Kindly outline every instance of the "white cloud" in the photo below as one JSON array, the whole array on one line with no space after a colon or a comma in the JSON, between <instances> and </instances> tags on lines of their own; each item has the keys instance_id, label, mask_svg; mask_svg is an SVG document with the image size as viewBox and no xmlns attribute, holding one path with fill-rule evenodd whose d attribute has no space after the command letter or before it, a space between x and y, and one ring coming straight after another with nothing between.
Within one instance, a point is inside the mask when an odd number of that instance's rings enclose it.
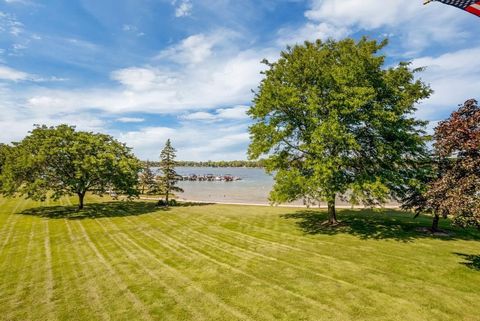
<instances>
[{"instance_id":1,"label":"white cloud","mask_svg":"<svg viewBox=\"0 0 480 321\"><path fill-rule=\"evenodd\" d=\"M305 15L309 20L317 22L327 22L333 25L351 26L355 25L367 30L377 28L386 25L396 25L401 22L406 20L414 14L416 10L422 9L416 2L421 3L417 1L391 0L345 0L341 1L331 0L313 0L311 9L305 11Z\"/></svg>"},{"instance_id":2,"label":"white cloud","mask_svg":"<svg viewBox=\"0 0 480 321\"><path fill-rule=\"evenodd\" d=\"M0 33L7 33L14 37L18 37L23 31L23 24L19 21L18 21L14 15L0 11Z\"/></svg>"},{"instance_id":3,"label":"white cloud","mask_svg":"<svg viewBox=\"0 0 480 321\"><path fill-rule=\"evenodd\" d=\"M27 0L4 0L5 3L10 4L17 4L28 5L32 4L32 2Z\"/></svg>"},{"instance_id":4,"label":"white cloud","mask_svg":"<svg viewBox=\"0 0 480 321\"><path fill-rule=\"evenodd\" d=\"M126 24L125 23L122 27L123 32L124 31L128 31L126 32L134 30L135 31L138 29L134 26Z\"/></svg>"},{"instance_id":5,"label":"white cloud","mask_svg":"<svg viewBox=\"0 0 480 321\"><path fill-rule=\"evenodd\" d=\"M224 47L232 39L238 38L238 34L229 30L221 29L209 34L194 34L184 39L179 43L168 48L162 51L156 56L156 60L163 60L172 61L181 64L196 64L201 63L210 58L214 55L214 49L220 52L219 47Z\"/></svg>"},{"instance_id":6,"label":"white cloud","mask_svg":"<svg viewBox=\"0 0 480 321\"><path fill-rule=\"evenodd\" d=\"M181 116L181 119L185 120L198 121L208 121L210 122L228 120L244 120L249 119L247 114L248 106L234 106L236 107L217 109L214 113L204 112L195 112Z\"/></svg>"},{"instance_id":7,"label":"white cloud","mask_svg":"<svg viewBox=\"0 0 480 321\"><path fill-rule=\"evenodd\" d=\"M382 32L401 39L401 43L404 50L403 55L408 56L420 51L436 42L441 44L447 41L454 43L463 41L474 33L463 25L469 19L468 14L459 12L458 9L437 3L432 3L425 7L421 1L389 0L312 0L310 8L304 13L307 20L304 25L280 30L278 43L282 45L300 43L306 40L333 38L337 39L361 31L370 31L385 28Z\"/></svg>"},{"instance_id":8,"label":"white cloud","mask_svg":"<svg viewBox=\"0 0 480 321\"><path fill-rule=\"evenodd\" d=\"M177 45L169 48L161 52L157 57L157 59L162 59L164 58L180 63L194 64L202 62L206 59L210 57L212 53L212 48L215 44L216 39L212 38L208 39L204 34L200 34L190 36Z\"/></svg>"},{"instance_id":9,"label":"white cloud","mask_svg":"<svg viewBox=\"0 0 480 321\"><path fill-rule=\"evenodd\" d=\"M420 106L418 114L420 117L433 120L437 120L454 109L458 105L471 98L480 98L478 88L480 88L480 74L477 72L480 67L480 46L448 53L435 57L421 57L413 60L413 67L427 67L426 71L421 73L421 77L425 82L430 83L435 92L430 99Z\"/></svg>"},{"instance_id":10,"label":"white cloud","mask_svg":"<svg viewBox=\"0 0 480 321\"><path fill-rule=\"evenodd\" d=\"M33 76L27 73L5 66L0 65L0 79L14 81L19 81L28 80L33 78Z\"/></svg>"},{"instance_id":11,"label":"white cloud","mask_svg":"<svg viewBox=\"0 0 480 321\"><path fill-rule=\"evenodd\" d=\"M63 41L70 47L72 47L76 49L79 49L91 51L97 51L99 50L99 46L91 42L84 40L76 38L60 38L59 41Z\"/></svg>"},{"instance_id":12,"label":"white cloud","mask_svg":"<svg viewBox=\"0 0 480 321\"><path fill-rule=\"evenodd\" d=\"M72 108L73 102L65 100L60 97L46 96L37 96L27 100L25 107L29 109L35 113L42 113L46 116L53 116L59 113L74 112L78 112L78 110L73 110Z\"/></svg>"},{"instance_id":13,"label":"white cloud","mask_svg":"<svg viewBox=\"0 0 480 321\"><path fill-rule=\"evenodd\" d=\"M214 54L216 59L200 59L198 55L194 55L189 60L198 62L190 65L190 63L172 66L165 65L164 61L156 59L156 66L148 65L140 67L133 67L117 70L111 73L111 78L118 82L118 86L108 89L56 90L38 88L28 93L27 103L31 105L46 105L41 102L49 103L49 99L58 107L77 111L89 109L96 109L111 113L142 112L176 114L190 110L200 111L217 108L221 106L234 106L250 102L253 96L251 90L256 88L262 78L260 71L266 67L259 62L265 57L271 59L277 56L277 50L273 49L263 50L217 50ZM228 34L228 32L221 31L205 37L208 39L215 38L220 34Z\"/></svg>"},{"instance_id":14,"label":"white cloud","mask_svg":"<svg viewBox=\"0 0 480 321\"><path fill-rule=\"evenodd\" d=\"M134 67L117 70L112 73L111 77L129 89L136 91L144 91L153 89L156 87L162 87L162 85L171 85L175 83L175 79L170 77L166 74L159 70L155 68L141 68Z\"/></svg>"},{"instance_id":15,"label":"white cloud","mask_svg":"<svg viewBox=\"0 0 480 321\"><path fill-rule=\"evenodd\" d=\"M18 70L12 68L4 65L0 65L0 80L4 80L17 82L21 81L44 82L54 82L65 81L66 79L53 76L49 77L42 77L32 74Z\"/></svg>"},{"instance_id":16,"label":"white cloud","mask_svg":"<svg viewBox=\"0 0 480 321\"><path fill-rule=\"evenodd\" d=\"M210 126L201 126L189 124L179 128L157 127L149 127L136 131L131 131L119 134L118 138L129 146L133 146L135 154L142 159L157 159L160 152L166 140L170 138L174 147L178 150L177 158L183 160L223 160L246 159L245 151L249 141L249 136L246 130L245 126L238 126L218 125L214 127Z\"/></svg>"},{"instance_id":17,"label":"white cloud","mask_svg":"<svg viewBox=\"0 0 480 321\"><path fill-rule=\"evenodd\" d=\"M130 117L119 117L121 118L117 118L116 121L124 123L140 123L145 121L145 119L144 118Z\"/></svg>"},{"instance_id":18,"label":"white cloud","mask_svg":"<svg viewBox=\"0 0 480 321\"><path fill-rule=\"evenodd\" d=\"M217 118L218 117L222 119L227 119L238 120L247 119L250 117L246 114L249 108L248 106L237 106L230 108L218 109L216 110L217 114Z\"/></svg>"},{"instance_id":19,"label":"white cloud","mask_svg":"<svg viewBox=\"0 0 480 321\"><path fill-rule=\"evenodd\" d=\"M210 113L206 112L195 112L182 116L181 118L185 120L193 120L208 121L212 121L217 120L217 117L214 115Z\"/></svg>"},{"instance_id":20,"label":"white cloud","mask_svg":"<svg viewBox=\"0 0 480 321\"><path fill-rule=\"evenodd\" d=\"M277 44L281 46L297 44L303 43L305 41L314 41L318 39L325 40L329 38L339 39L348 35L350 31L348 28L341 26L336 26L326 23L318 23L308 22L299 28L294 30L290 28L286 28L280 29L278 33L279 37L277 40Z\"/></svg>"},{"instance_id":21,"label":"white cloud","mask_svg":"<svg viewBox=\"0 0 480 321\"><path fill-rule=\"evenodd\" d=\"M175 9L175 16L178 17L184 17L189 16L192 14L193 6L191 2L192 1L186 0L181 0L178 5ZM178 4L177 3L177 1L176 0L171 3L174 5Z\"/></svg>"},{"instance_id":22,"label":"white cloud","mask_svg":"<svg viewBox=\"0 0 480 321\"><path fill-rule=\"evenodd\" d=\"M21 140L32 129L34 124L45 124L51 126L66 123L71 125L75 125L78 129L97 132L105 132L105 122L97 115L87 112L76 112L72 111L64 112L53 111L24 105L17 102L17 92L4 87L0 87L0 113L0 128L7 129L0 132L0 142L8 143L8 142Z\"/></svg>"},{"instance_id":23,"label":"white cloud","mask_svg":"<svg viewBox=\"0 0 480 321\"><path fill-rule=\"evenodd\" d=\"M125 24L122 26L122 30L127 33L131 33L139 37L145 35L145 33L138 30L138 27L137 27L133 25Z\"/></svg>"}]
</instances>

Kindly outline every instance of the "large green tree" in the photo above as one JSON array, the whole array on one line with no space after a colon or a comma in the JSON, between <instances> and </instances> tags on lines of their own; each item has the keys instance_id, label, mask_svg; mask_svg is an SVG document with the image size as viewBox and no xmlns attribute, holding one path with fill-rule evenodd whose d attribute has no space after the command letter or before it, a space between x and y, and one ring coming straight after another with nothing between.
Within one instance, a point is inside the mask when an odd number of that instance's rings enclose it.
<instances>
[{"instance_id":1,"label":"large green tree","mask_svg":"<svg viewBox=\"0 0 480 321\"><path fill-rule=\"evenodd\" d=\"M140 163L128 147L107 135L81 131L76 131L74 126L60 125L56 127L37 126L20 143L15 143L7 155L0 178L2 185L2 193L9 196L20 195L36 200L44 200L49 195L56 199L65 195L77 195L79 200L78 208L83 209L85 193L90 192L97 194L101 194L112 191L132 196L138 195L138 173L140 169Z\"/></svg>"},{"instance_id":2,"label":"large green tree","mask_svg":"<svg viewBox=\"0 0 480 321\"><path fill-rule=\"evenodd\" d=\"M250 127L251 141L248 154L252 160L266 155L265 167L268 171L275 172L275 185L269 197L273 203L292 201L299 198L328 202L329 222L336 223L335 201L340 196L353 202L374 205L382 203L391 197L404 192L402 187L415 168L416 159L426 152L423 128L425 123L414 119L415 104L432 94L430 88L419 80L415 80L415 73L422 69L410 69L408 63L401 63L397 66L386 68L385 57L380 52L388 42L376 42L364 38L358 41L352 39L309 42L287 48L276 62L263 61L267 67L249 113L255 123Z\"/></svg>"},{"instance_id":3,"label":"large green tree","mask_svg":"<svg viewBox=\"0 0 480 321\"><path fill-rule=\"evenodd\" d=\"M183 192L183 189L177 186L177 182L180 180L181 176L177 174L175 168L177 164L175 160L176 156L176 151L171 144L170 138L168 139L160 155L160 168L162 175L158 177L159 189L164 196L165 194L165 205L168 206L170 201L169 199L173 194L175 192ZM159 201L159 205L162 203Z\"/></svg>"}]
</instances>

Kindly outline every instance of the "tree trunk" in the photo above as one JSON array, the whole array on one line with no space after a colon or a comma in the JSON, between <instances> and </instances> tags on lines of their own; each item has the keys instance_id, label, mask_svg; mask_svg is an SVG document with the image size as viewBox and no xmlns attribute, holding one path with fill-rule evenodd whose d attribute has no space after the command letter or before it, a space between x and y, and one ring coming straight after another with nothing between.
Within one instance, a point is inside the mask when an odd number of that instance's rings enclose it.
<instances>
[{"instance_id":1,"label":"tree trunk","mask_svg":"<svg viewBox=\"0 0 480 321\"><path fill-rule=\"evenodd\" d=\"M84 200L85 192L79 192L81 193L77 193L79 200L78 210L82 210L84 207Z\"/></svg>"},{"instance_id":2,"label":"tree trunk","mask_svg":"<svg viewBox=\"0 0 480 321\"><path fill-rule=\"evenodd\" d=\"M331 225L339 224L338 223L336 215L335 201L335 197L333 197L333 198L327 201L328 211L328 223Z\"/></svg>"},{"instance_id":3,"label":"tree trunk","mask_svg":"<svg viewBox=\"0 0 480 321\"><path fill-rule=\"evenodd\" d=\"M434 216L431 229L433 233L434 232L440 231L439 230L438 226L439 224L439 220L440 218L438 214L436 213L434 213Z\"/></svg>"},{"instance_id":4,"label":"tree trunk","mask_svg":"<svg viewBox=\"0 0 480 321\"><path fill-rule=\"evenodd\" d=\"M169 204L169 193L167 189L165 200L166 201L166 205L168 208Z\"/></svg>"}]
</instances>

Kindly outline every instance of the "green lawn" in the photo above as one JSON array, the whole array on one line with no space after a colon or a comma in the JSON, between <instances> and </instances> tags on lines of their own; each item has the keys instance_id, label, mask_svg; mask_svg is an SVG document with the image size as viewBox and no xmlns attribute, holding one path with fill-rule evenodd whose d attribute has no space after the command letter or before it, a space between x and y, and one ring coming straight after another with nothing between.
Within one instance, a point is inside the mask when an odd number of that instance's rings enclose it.
<instances>
[{"instance_id":1,"label":"green lawn","mask_svg":"<svg viewBox=\"0 0 480 321\"><path fill-rule=\"evenodd\" d=\"M89 198L85 212L79 215L72 210L70 200L41 204L29 201L0 199L0 320L295 320L480 320L480 233L457 230L451 238L427 236L415 231L416 227L430 225L430 218L424 217L414 220L411 215L393 212L339 211L339 217L346 225L336 229L325 229L319 224L325 217L324 212L295 209L216 205L186 206L162 210L147 202L112 202L92 204L96 199Z\"/></svg>"}]
</instances>

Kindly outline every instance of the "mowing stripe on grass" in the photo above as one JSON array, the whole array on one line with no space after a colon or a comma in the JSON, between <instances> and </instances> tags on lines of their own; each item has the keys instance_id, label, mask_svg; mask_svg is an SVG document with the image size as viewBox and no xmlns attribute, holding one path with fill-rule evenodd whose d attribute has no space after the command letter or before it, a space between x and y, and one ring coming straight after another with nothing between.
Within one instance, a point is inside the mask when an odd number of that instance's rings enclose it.
<instances>
[{"instance_id":1,"label":"mowing stripe on grass","mask_svg":"<svg viewBox=\"0 0 480 321\"><path fill-rule=\"evenodd\" d=\"M240 235L245 235L249 237L288 246L291 249L297 249L308 252L314 255L339 259L339 258L317 253L318 252L293 247L289 244L294 243L300 243L309 246L323 244L335 247L335 248L340 247L347 249L353 249L355 252L360 251L368 251L375 250L376 255L379 250L371 246L362 246L346 244L332 241L327 241L323 238L321 239L312 235L306 234L297 235L290 233L286 233L254 224L246 223L242 220L235 220L227 217L223 218L221 222L222 224L225 220L228 223L233 223L237 226L245 229L245 228L254 233L261 231L263 231L259 233L266 237L266 238L256 235L252 235L229 227L225 227L220 224L208 224L208 227L213 226L224 229L229 232L233 232ZM403 261L411 262L417 264L418 260L413 260L405 257L392 255L385 253L378 253L378 255L385 255L390 258L397 258ZM268 237L273 237L275 240L280 239L289 241L288 245L287 243L270 240ZM393 243L388 245L391 247L395 247L395 243ZM357 243L365 243L362 241L357 239ZM349 262L346 259L341 261ZM395 242L401 244L403 242ZM210 222L213 219L209 218Z\"/></svg>"},{"instance_id":2,"label":"mowing stripe on grass","mask_svg":"<svg viewBox=\"0 0 480 321\"><path fill-rule=\"evenodd\" d=\"M142 301L132 292L129 289L122 279L115 270L101 253L95 244L91 239L84 227L80 221L76 221L77 225L80 229L85 241L89 247L102 264L110 273L117 287L121 289L125 294L129 300L140 314L143 320L153 320Z\"/></svg>"},{"instance_id":3,"label":"mowing stripe on grass","mask_svg":"<svg viewBox=\"0 0 480 321\"><path fill-rule=\"evenodd\" d=\"M0 233L0 235L4 235L6 233L6 235L1 245L0 246L0 255L2 255L2 251L9 241L15 226L17 223L19 219L18 215L14 215L15 212L19 209L23 210L26 206L27 204L27 200L23 199L22 202L17 202L15 206L10 213L6 223L4 227Z\"/></svg>"},{"instance_id":4,"label":"mowing stripe on grass","mask_svg":"<svg viewBox=\"0 0 480 321\"><path fill-rule=\"evenodd\" d=\"M234 233L240 236L237 240L241 240L253 244L258 245L259 240L262 243L277 246L285 249L289 251L296 251L304 253L310 256L315 256L320 258L342 263L342 265L353 265L357 268L358 264L351 261L329 255L321 254L315 251L305 249L290 245L285 243L262 238L249 234L236 231L225 227L221 225L207 225L203 222L195 218L192 218L188 221L196 222L198 227L205 227L209 232L213 229L224 235L226 234L220 231L224 231L228 234ZM292 242L298 243L302 243L309 246L313 244L326 244L330 245L335 243L320 241L322 240L315 240L315 243L309 242L305 242L297 237L293 239L291 235L288 235ZM378 273L387 274L384 270L377 269L365 265L361 265L362 270L369 270ZM282 240L286 237L285 233L273 231L282 236ZM247 225L251 227L257 227L253 225ZM228 237L234 238L232 235ZM266 228L260 228L267 230Z\"/></svg>"},{"instance_id":5,"label":"mowing stripe on grass","mask_svg":"<svg viewBox=\"0 0 480 321\"><path fill-rule=\"evenodd\" d=\"M96 270L92 269L88 275L81 274L84 269L82 265L87 256L82 256L83 260L78 260L76 254L78 251L78 244L71 240L71 230L67 219L62 220L51 220L53 224L58 230L55 238L54 255L58 258L56 266L56 274L59 280L57 281L62 287L63 294L60 298L64 303L65 308L60 310L63 314L59 315L59 319L68 319L72 316L90 320L103 320L102 314L96 311L102 310L103 306L98 303L95 298L89 295L93 289L94 285L91 280L95 274ZM67 201L65 196L59 200L61 206L66 206ZM83 288L86 284L86 289Z\"/></svg>"},{"instance_id":6,"label":"mowing stripe on grass","mask_svg":"<svg viewBox=\"0 0 480 321\"><path fill-rule=\"evenodd\" d=\"M305 275L308 274L331 281L335 283L340 283L352 289L358 290L362 292L372 292L394 300L399 304L406 307L408 306L415 307L415 304L402 298L377 290L365 288L349 282L328 276L313 268L304 268L280 258L278 258L262 254L239 246L234 243L225 241L214 237L211 237L204 233L200 233L194 230L185 228L186 226L170 221L168 223L171 227L173 223L178 227L182 227L188 231L184 234L179 229L175 230L177 234L183 236L182 239L188 239L189 234L193 234L197 235L196 242L202 242L210 247L237 257L242 258L241 252L248 253L252 257L262 258L272 262L283 264L301 272ZM230 250L220 247L218 243L222 243L235 249ZM329 304L339 304L334 299ZM208 241L203 239L211 239ZM259 263L264 264L264 262L260 262Z\"/></svg>"},{"instance_id":7,"label":"mowing stripe on grass","mask_svg":"<svg viewBox=\"0 0 480 321\"><path fill-rule=\"evenodd\" d=\"M26 302L22 302L22 297L25 292L28 291L28 287L31 285L27 282L29 274L28 272L31 272L31 267L29 270L28 266L32 259L32 248L33 242L35 235L35 220L30 220L30 230L26 253L23 258L20 271L22 271L19 276L19 278L16 282L15 290L12 300L9 304L11 312L14 313L23 304ZM14 317L8 315L8 318L14 319Z\"/></svg>"},{"instance_id":8,"label":"mowing stripe on grass","mask_svg":"<svg viewBox=\"0 0 480 321\"><path fill-rule=\"evenodd\" d=\"M75 293L80 293L88 298L84 300L88 307L91 308L98 319L107 321L111 320L109 313L104 308L105 305L98 290L97 282L95 282L98 271L96 269L92 268L87 271L85 261L89 253L84 253L80 254L80 246L75 240L68 218L63 220L69 241L69 248L65 251L73 265L74 281L71 285L76 287ZM80 286L77 282L83 280ZM72 292L67 289L66 292Z\"/></svg>"},{"instance_id":9,"label":"mowing stripe on grass","mask_svg":"<svg viewBox=\"0 0 480 321\"><path fill-rule=\"evenodd\" d=\"M248 253L253 257L261 258L278 264L282 264L296 270L301 271L304 275L307 274L313 275L319 278L330 280L335 283L339 283L350 288L350 289L362 292L368 292L378 294L384 298L378 300L380 300L379 304L388 300L392 299L405 308L411 309L417 307L415 303L398 296L375 289L366 288L360 285L324 274L315 267L302 267L287 260L263 254L238 245L239 243L235 237L229 237L234 241L228 241L223 238L214 237L211 232L207 237L207 233L201 233L191 229L185 229L189 231L185 233L178 232L186 237L190 233L197 235L200 237L211 239L208 243L202 239L198 238L199 241L209 245L209 246L239 257L241 257L240 253ZM220 243L222 243L235 249L231 250L219 246ZM252 240L248 240L247 242L254 245L259 245ZM209 233L213 229L217 229L214 227L209 227ZM382 274L386 275L386 273L382 270ZM333 305L338 302L332 301ZM293 250L293 248L288 247L289 249Z\"/></svg>"},{"instance_id":10,"label":"mowing stripe on grass","mask_svg":"<svg viewBox=\"0 0 480 321\"><path fill-rule=\"evenodd\" d=\"M31 259L32 251L33 240L35 236L35 220L30 220L30 231L27 245L26 249L26 253L23 257L21 270L25 271L27 266ZM16 282L17 284L15 292L15 297L17 297L19 293L20 292L24 289L25 285L25 280L28 274L24 273L20 273L20 279Z\"/></svg>"},{"instance_id":11,"label":"mowing stripe on grass","mask_svg":"<svg viewBox=\"0 0 480 321\"><path fill-rule=\"evenodd\" d=\"M15 312L15 306L18 306L22 304L22 298L18 296L18 287L24 274L26 262L29 258L25 254L25 246L29 241L31 233L28 229L22 230L17 228L14 234L11 238L10 241L4 251L5 259L0 267L2 279L0 291L3 295L0 296L0 304L5 310L4 314L10 319Z\"/></svg>"},{"instance_id":12,"label":"mowing stripe on grass","mask_svg":"<svg viewBox=\"0 0 480 321\"><path fill-rule=\"evenodd\" d=\"M44 243L45 259L46 257L45 264L46 281L45 284L45 303L48 309L49 317L50 320L56 319L55 314L55 304L53 300L54 296L54 279L52 265L52 255L50 243L50 237L49 222L47 219L44 224L45 224L45 234Z\"/></svg>"},{"instance_id":13,"label":"mowing stripe on grass","mask_svg":"<svg viewBox=\"0 0 480 321\"><path fill-rule=\"evenodd\" d=\"M141 252L158 263L162 263L162 267L164 262L158 262L157 258L134 242L124 233L121 234L125 237L117 237L110 234L111 230L116 230L118 232L123 232L111 220L107 220L109 225L113 225L113 229L108 229L98 220L95 221L105 233L118 247L120 249L129 256L134 258L135 263L153 279L157 280L165 291L169 294L172 299L180 304L182 308L189 313L193 320L208 320L205 316L197 310L191 308L192 302L188 302L183 296L184 295L176 290L165 282L161 276L165 276L157 270L152 270L144 265L140 264L141 259L134 251L130 250L134 247Z\"/></svg>"},{"instance_id":14,"label":"mowing stripe on grass","mask_svg":"<svg viewBox=\"0 0 480 321\"><path fill-rule=\"evenodd\" d=\"M49 219L40 217L50 213L52 209L39 210L39 216L17 214L23 207L42 206L37 202L0 199L0 247L6 242L0 254L0 320L12 321L43 320L125 320L150 319L166 321L187 320L211 321L244 320L409 320L477 320L480 295L480 273L461 263L470 263L465 255L478 255L479 233L453 229L457 236L448 240L429 237L422 238L408 232L413 225L411 220L396 213L386 214L363 213L367 227L380 225L380 234L391 226L380 223L384 219L395 225L392 233L378 239L363 237L364 233L376 233L376 229L363 231L363 222L351 231L341 229L330 235L320 233L316 235L304 234L295 220L287 220L281 216L289 211L273 208L245 208L238 206L175 207L165 211L130 203L105 205L106 210L118 208L122 217L105 217L99 218ZM51 202L51 206L71 202L66 198ZM407 237L406 242L396 238L396 230ZM129 295L128 290L141 303L136 306ZM357 213L345 212L351 222ZM103 257L110 269L99 259L98 252ZM87 207L98 198L88 199ZM44 304L50 296L53 305ZM421 225L428 221L421 218Z\"/></svg>"},{"instance_id":15,"label":"mowing stripe on grass","mask_svg":"<svg viewBox=\"0 0 480 321\"><path fill-rule=\"evenodd\" d=\"M147 247L142 247L140 242L127 231L119 230L121 234L125 236L125 240L129 242L139 250L153 259L174 274L186 284L191 285L195 288L200 295L208 298L211 302L225 310L236 317L241 320L253 320L253 319L234 308L225 303L223 300L211 293L206 291L196 284L196 282L186 276L167 263L162 260L154 253ZM166 248L175 253L176 251L169 246L162 244ZM125 217L125 221L129 219Z\"/></svg>"},{"instance_id":16,"label":"mowing stripe on grass","mask_svg":"<svg viewBox=\"0 0 480 321\"><path fill-rule=\"evenodd\" d=\"M22 236L21 233L13 233L14 228L19 220L18 216L12 214L18 209L23 209L26 205L26 200L21 201L23 202L18 202L9 215L8 221L3 230L8 229L7 234L2 244L0 251L0 259L2 259L0 266L0 270L2 274L7 272L2 271L7 271L7 267L11 266L13 261L20 259L17 254L17 249L15 245L17 244L17 239ZM9 290L11 289L10 285L4 282L0 282L0 293L4 293L4 289L8 288ZM6 297L0 297L0 302L1 302L7 299ZM8 243L9 247L5 247Z\"/></svg>"},{"instance_id":17,"label":"mowing stripe on grass","mask_svg":"<svg viewBox=\"0 0 480 321\"><path fill-rule=\"evenodd\" d=\"M291 246L282 242L274 241L270 239L265 239L261 237L255 236L227 228L220 225L215 225L209 224L207 228L209 234L212 229L217 229L219 228L225 230L227 234L232 234L232 233L249 238L251 243L257 245L259 241L262 242L269 242L273 245L279 244L290 250L297 250L313 256L323 257L323 255L313 251ZM408 259L405 259L399 256L382 253L377 249L368 249L362 248L358 250L365 251L376 257L380 255L384 257L393 258L408 262L412 262L412 266L416 269L420 268L429 270L436 271L435 267L426 262L416 261ZM371 270L375 271L375 276L381 274L386 276L391 275L389 270L372 268L360 262L355 262L355 265L359 266L362 270ZM402 269L396 272L400 273L404 276L412 280L423 282L425 278L419 277L417 273L412 273L412 269ZM292 243L297 243L304 242L304 240L292 239L292 236L281 232L277 232L283 236L279 239L291 239ZM353 262L338 258L340 260L348 265L352 264ZM355 248L355 251L344 252L350 255L355 254L358 248ZM254 225L246 225L252 228L255 227L260 229L269 230L262 227L258 227ZM443 284L438 284L438 286L449 286L449 282L443 282ZM313 241L320 243L324 243L323 240L313 239ZM439 280L436 278L432 281L436 284L444 279ZM337 243L325 242L328 243L341 245L340 241ZM192 220L199 222L198 219L192 218ZM393 246L390 242L388 245L389 248ZM304 244L312 245L313 244L308 242ZM362 256L357 259L361 259L366 256ZM231 235L227 237L233 238ZM338 252L339 256L342 252ZM274 237L269 233L266 234L270 235Z\"/></svg>"},{"instance_id":18,"label":"mowing stripe on grass","mask_svg":"<svg viewBox=\"0 0 480 321\"><path fill-rule=\"evenodd\" d=\"M195 253L201 257L228 270L233 271L239 274L263 284L270 288L280 291L284 292L292 296L307 302L320 308L326 312L335 313L339 311L333 309L329 306L321 302L316 299L311 298L291 290L282 286L277 283L272 283L253 274L244 271L228 263L221 261L213 256L207 252L187 245L178 239L170 235L163 234L162 236L167 238L177 246L183 248L187 251L191 253ZM157 237L145 231L139 231L143 234L153 240L165 246L169 247L171 245L165 245L165 243L160 243ZM171 250L175 251L175 247ZM189 256L183 255L187 258Z\"/></svg>"},{"instance_id":19,"label":"mowing stripe on grass","mask_svg":"<svg viewBox=\"0 0 480 321\"><path fill-rule=\"evenodd\" d=\"M365 251L370 253L375 252L375 255L379 255L412 263L416 265L420 264L422 265L429 266L428 262L419 262L419 261L410 259L404 256L394 255L382 252L379 249L370 247L360 247L357 245L343 244L339 242L328 241L324 240L314 239L315 243L329 245L336 247L342 247L348 249L355 249L355 251ZM254 232L263 231L263 235L273 237L277 239L276 234L283 237L280 239L285 239L293 241L299 241L299 239L294 237L290 234L256 225L244 223L240 220L236 220L226 216L222 216L221 220L229 223L233 223L239 227L248 228ZM201 219L205 219L208 225L215 225L233 232L267 241L277 242L262 237L250 235L240 231L234 230L221 226L216 218L208 217L204 215ZM395 244L391 244L392 248ZM258 216L252 216L256 218ZM312 238L307 240L313 240ZM301 239L300 242L304 242ZM278 243L281 244L286 244L282 243Z\"/></svg>"}]
</instances>

